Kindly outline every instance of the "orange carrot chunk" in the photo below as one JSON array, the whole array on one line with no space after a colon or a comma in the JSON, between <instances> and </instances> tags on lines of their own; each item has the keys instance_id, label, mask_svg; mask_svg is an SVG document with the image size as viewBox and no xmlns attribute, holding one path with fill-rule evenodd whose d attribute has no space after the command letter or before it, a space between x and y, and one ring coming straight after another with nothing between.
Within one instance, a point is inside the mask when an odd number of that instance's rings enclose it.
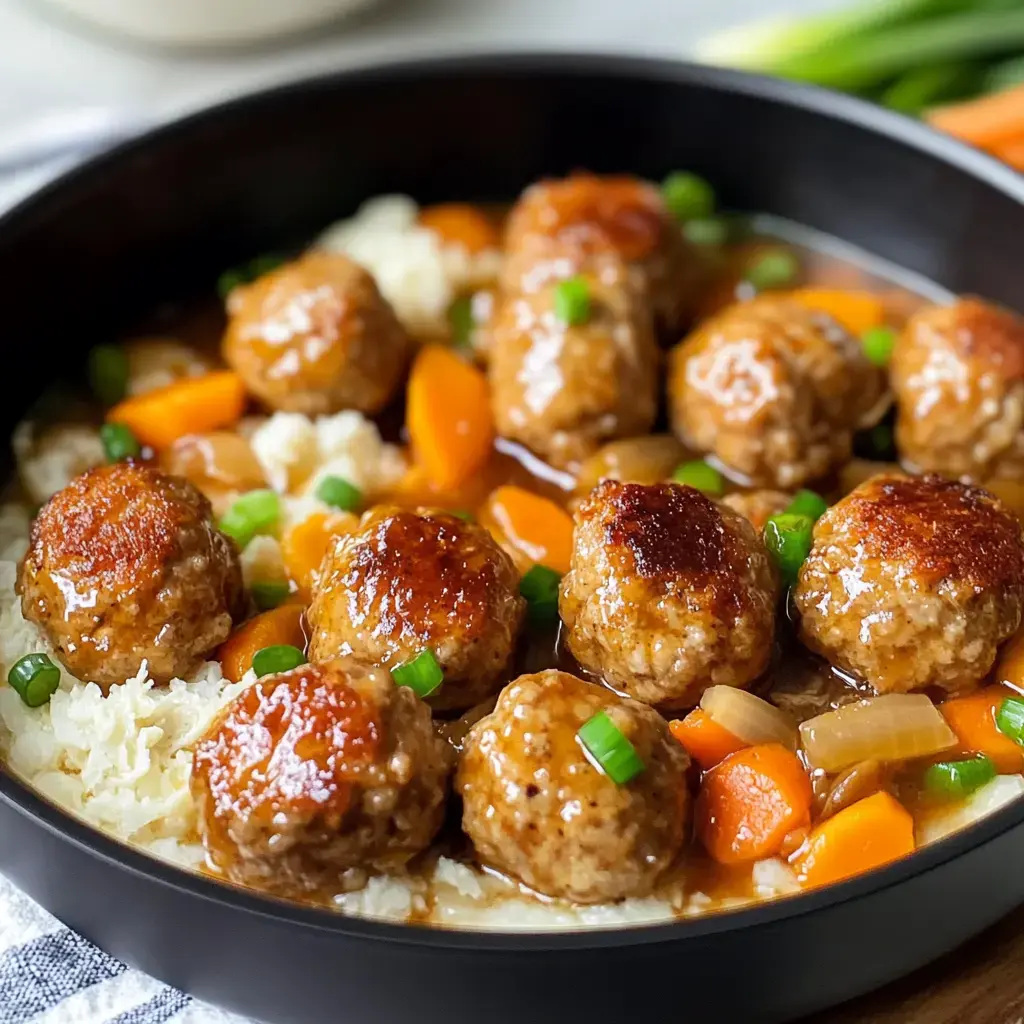
<instances>
[{"instance_id":1,"label":"orange carrot chunk","mask_svg":"<svg viewBox=\"0 0 1024 1024\"><path fill-rule=\"evenodd\" d=\"M407 428L414 457L424 468L432 484L443 489L453 489L467 481L482 468L490 456L494 435L488 384L484 374L448 348L440 345L426 345L419 351L412 369L407 391Z\"/></svg>"},{"instance_id":2,"label":"orange carrot chunk","mask_svg":"<svg viewBox=\"0 0 1024 1024\"><path fill-rule=\"evenodd\" d=\"M887 792L880 791L853 804L825 821L813 830L806 845L794 864L801 882L810 886L827 885L865 872L911 853L914 849L914 825L912 815Z\"/></svg>"},{"instance_id":3,"label":"orange carrot chunk","mask_svg":"<svg viewBox=\"0 0 1024 1024\"><path fill-rule=\"evenodd\" d=\"M418 218L420 225L436 233L445 245L459 245L471 255L490 249L499 249L500 241L496 226L480 209L469 204L449 203L427 207L421 211Z\"/></svg>"},{"instance_id":4,"label":"orange carrot chunk","mask_svg":"<svg viewBox=\"0 0 1024 1024\"><path fill-rule=\"evenodd\" d=\"M728 756L748 746L744 742L716 722L702 709L698 708L691 711L683 720L674 720L670 722L670 729L674 737L687 751L704 771L713 768Z\"/></svg>"},{"instance_id":5,"label":"orange carrot chunk","mask_svg":"<svg viewBox=\"0 0 1024 1024\"><path fill-rule=\"evenodd\" d=\"M1016 169L1024 171L1024 136L997 145L991 148L991 152L997 157Z\"/></svg>"},{"instance_id":6,"label":"orange carrot chunk","mask_svg":"<svg viewBox=\"0 0 1024 1024\"><path fill-rule=\"evenodd\" d=\"M996 728L995 714L999 706L1006 697L1020 696L1008 687L995 685L985 687L967 696L948 700L937 707L957 737L965 754L985 754L994 762L999 772L1005 774L1019 773L1024 767L1024 749Z\"/></svg>"},{"instance_id":7,"label":"orange carrot chunk","mask_svg":"<svg viewBox=\"0 0 1024 1024\"><path fill-rule=\"evenodd\" d=\"M707 851L720 864L735 864L757 860L778 854L788 833L809 826L812 797L810 781L799 758L780 744L763 744L744 749L730 755L705 774L695 810L696 831Z\"/></svg>"},{"instance_id":8,"label":"orange carrot chunk","mask_svg":"<svg viewBox=\"0 0 1024 1024\"><path fill-rule=\"evenodd\" d=\"M873 328L885 325L886 315L884 303L879 296L866 291L846 290L808 287L791 291L790 297L808 309L828 314L851 333L858 336Z\"/></svg>"},{"instance_id":9,"label":"orange carrot chunk","mask_svg":"<svg viewBox=\"0 0 1024 1024\"><path fill-rule=\"evenodd\" d=\"M290 645L304 651L306 642L302 624L303 606L297 603L285 604L256 616L237 628L221 646L218 655L224 676L232 681L239 682L251 666L254 655L264 648L279 645Z\"/></svg>"},{"instance_id":10,"label":"orange carrot chunk","mask_svg":"<svg viewBox=\"0 0 1024 1024\"><path fill-rule=\"evenodd\" d=\"M967 102L939 108L930 112L927 118L932 125L978 147L989 148L1008 142L1024 134L1024 84Z\"/></svg>"},{"instance_id":11,"label":"orange carrot chunk","mask_svg":"<svg viewBox=\"0 0 1024 1024\"><path fill-rule=\"evenodd\" d=\"M562 575L569 571L573 542L573 521L567 512L553 501L516 486L508 485L495 489L488 501L488 510L503 537L532 564L542 564Z\"/></svg>"},{"instance_id":12,"label":"orange carrot chunk","mask_svg":"<svg viewBox=\"0 0 1024 1024\"><path fill-rule=\"evenodd\" d=\"M235 424L244 412L246 393L241 378L231 371L220 371L197 377L185 378L162 388L129 398L113 407L107 414L107 421L127 425L140 442L158 449L170 447L176 440L188 434L199 434L224 428Z\"/></svg>"},{"instance_id":13,"label":"orange carrot chunk","mask_svg":"<svg viewBox=\"0 0 1024 1024\"><path fill-rule=\"evenodd\" d=\"M296 584L300 596L309 601L316 576L332 539L342 533L351 531L358 523L358 517L349 513L328 513L320 512L309 516L284 532L281 541L282 556L288 576Z\"/></svg>"}]
</instances>

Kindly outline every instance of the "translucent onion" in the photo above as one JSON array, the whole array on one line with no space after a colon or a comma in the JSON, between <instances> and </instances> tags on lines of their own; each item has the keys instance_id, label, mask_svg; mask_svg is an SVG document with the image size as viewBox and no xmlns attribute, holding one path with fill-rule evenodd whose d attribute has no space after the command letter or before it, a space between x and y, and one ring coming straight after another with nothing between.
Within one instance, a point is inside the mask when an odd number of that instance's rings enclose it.
<instances>
[{"instance_id":1,"label":"translucent onion","mask_svg":"<svg viewBox=\"0 0 1024 1024\"><path fill-rule=\"evenodd\" d=\"M595 487L600 480L605 478L645 484L652 484L669 477L676 466L688 457L687 451L679 441L670 435L651 435L638 438L631 438L614 441L604 446L582 464L578 472L575 490L579 493L587 493Z\"/></svg>"},{"instance_id":2,"label":"translucent onion","mask_svg":"<svg viewBox=\"0 0 1024 1024\"><path fill-rule=\"evenodd\" d=\"M811 765L833 773L865 760L896 761L931 755L954 747L958 740L939 711L927 696L920 694L888 694L851 704L808 720L799 727L804 750Z\"/></svg>"},{"instance_id":3,"label":"translucent onion","mask_svg":"<svg viewBox=\"0 0 1024 1024\"><path fill-rule=\"evenodd\" d=\"M730 686L717 685L708 688L702 696L700 706L714 721L739 739L749 744L780 743L792 752L797 749L798 734L796 724L789 715L772 704L750 693Z\"/></svg>"}]
</instances>

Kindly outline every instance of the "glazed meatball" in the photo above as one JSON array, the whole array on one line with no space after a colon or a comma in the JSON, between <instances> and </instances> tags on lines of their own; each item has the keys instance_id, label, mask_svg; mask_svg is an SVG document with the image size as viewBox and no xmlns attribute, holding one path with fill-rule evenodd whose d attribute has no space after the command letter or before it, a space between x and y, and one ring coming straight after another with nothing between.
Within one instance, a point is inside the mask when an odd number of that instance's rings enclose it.
<instances>
[{"instance_id":1,"label":"glazed meatball","mask_svg":"<svg viewBox=\"0 0 1024 1024\"><path fill-rule=\"evenodd\" d=\"M601 276L587 273L591 304L587 322L569 326L554 313L557 283L549 282L531 293L508 293L502 298L491 325L489 376L496 427L501 435L520 442L557 466L571 466L586 458L608 440L648 433L656 414L660 356L647 310L625 278L621 265L608 264Z\"/></svg>"},{"instance_id":2,"label":"glazed meatball","mask_svg":"<svg viewBox=\"0 0 1024 1024\"><path fill-rule=\"evenodd\" d=\"M763 530L767 520L773 516L783 513L792 501L792 495L781 491L763 489L751 491L730 493L720 500L724 504L747 519L759 533Z\"/></svg>"},{"instance_id":3,"label":"glazed meatball","mask_svg":"<svg viewBox=\"0 0 1024 1024\"><path fill-rule=\"evenodd\" d=\"M648 894L686 842L689 804L685 773L689 760L658 713L648 707L563 672L552 670L520 677L502 691L494 711L473 726L466 738L456 780L463 800L463 827L481 860L541 893L582 903L595 903ZM591 761L577 737L578 729L597 713L603 711L638 752L645 769L630 781L619 786Z\"/></svg>"},{"instance_id":4,"label":"glazed meatball","mask_svg":"<svg viewBox=\"0 0 1024 1024\"><path fill-rule=\"evenodd\" d=\"M571 569L562 582L559 606L567 647L581 665L637 700L673 709L692 707L710 685L746 686L766 669L772 652L778 585L769 555L749 522L730 508L717 504L693 488L675 484L642 485L603 481L577 509Z\"/></svg>"},{"instance_id":5,"label":"glazed meatball","mask_svg":"<svg viewBox=\"0 0 1024 1024\"><path fill-rule=\"evenodd\" d=\"M357 531L336 538L324 561L307 615L311 636L309 651L312 661L323 661L346 653L391 669L430 649L444 672L444 682L428 700L436 710L463 710L496 692L512 655L526 608L518 590L518 576L511 560L484 528L449 514L381 507L365 515Z\"/></svg>"},{"instance_id":6,"label":"glazed meatball","mask_svg":"<svg viewBox=\"0 0 1024 1024\"><path fill-rule=\"evenodd\" d=\"M665 205L659 190L649 183L627 176L602 177L581 173L565 179L540 182L527 189L509 213L506 235L506 255L501 284L508 293L535 291L546 279L567 277L609 256L626 264L631 278L652 308L659 328L678 329L700 282L700 264Z\"/></svg>"},{"instance_id":7,"label":"glazed meatball","mask_svg":"<svg viewBox=\"0 0 1024 1024\"><path fill-rule=\"evenodd\" d=\"M212 523L210 502L190 483L139 464L124 462L89 470L60 491L41 509L32 527L30 547L19 572L19 589L24 617L42 627L68 670L76 677L105 687L135 675L146 661L150 678L161 684L185 675L226 638L242 608L242 578L236 548Z\"/></svg>"},{"instance_id":8,"label":"glazed meatball","mask_svg":"<svg viewBox=\"0 0 1024 1024\"><path fill-rule=\"evenodd\" d=\"M874 424L884 414L887 399L883 372L866 360L860 342L826 314L812 311L785 297L767 296L732 306L704 324L672 351L669 375L670 412L676 434L691 447L713 454L727 467L755 486L789 489L825 475L850 459L854 431Z\"/></svg>"},{"instance_id":9,"label":"glazed meatball","mask_svg":"<svg viewBox=\"0 0 1024 1024\"><path fill-rule=\"evenodd\" d=\"M225 361L240 374L250 392L274 409L315 415L351 409L372 413L381 409L397 389L410 356L410 342L396 317L367 272L343 255L313 251L231 292L228 301L229 323L222 347Z\"/></svg>"},{"instance_id":10,"label":"glazed meatball","mask_svg":"<svg viewBox=\"0 0 1024 1024\"><path fill-rule=\"evenodd\" d=\"M261 678L222 709L195 748L191 782L204 843L212 862L233 881L289 895L359 886L367 871L396 869L429 845L442 823L449 765L447 747L434 731L429 710L408 688L395 686L387 672L340 660Z\"/></svg>"},{"instance_id":11,"label":"glazed meatball","mask_svg":"<svg viewBox=\"0 0 1024 1024\"><path fill-rule=\"evenodd\" d=\"M999 645L1020 626L1024 596L1024 541L1018 519L988 492L935 476L919 478L883 474L867 481L831 508L816 523L812 550L803 565L792 597L800 614L800 635L805 644L837 666L859 676L881 692L906 692L935 686L953 692L972 689L991 669Z\"/></svg>"},{"instance_id":12,"label":"glazed meatball","mask_svg":"<svg viewBox=\"0 0 1024 1024\"><path fill-rule=\"evenodd\" d=\"M969 297L948 306L929 306L910 319L894 350L891 365L892 384L898 408L897 443L902 457L917 468L980 481L993 477L1024 479L1024 318Z\"/></svg>"}]
</instances>

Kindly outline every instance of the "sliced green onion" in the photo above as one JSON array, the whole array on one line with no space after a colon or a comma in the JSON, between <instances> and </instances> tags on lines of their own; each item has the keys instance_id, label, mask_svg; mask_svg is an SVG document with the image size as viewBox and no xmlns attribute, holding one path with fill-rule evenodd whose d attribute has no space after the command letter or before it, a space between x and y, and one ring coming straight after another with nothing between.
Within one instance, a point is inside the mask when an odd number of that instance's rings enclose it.
<instances>
[{"instance_id":1,"label":"sliced green onion","mask_svg":"<svg viewBox=\"0 0 1024 1024\"><path fill-rule=\"evenodd\" d=\"M219 524L221 531L236 541L242 549L258 534L272 532L280 518L280 499L274 491L263 489L250 491L242 495L231 505Z\"/></svg>"},{"instance_id":2,"label":"sliced green onion","mask_svg":"<svg viewBox=\"0 0 1024 1024\"><path fill-rule=\"evenodd\" d=\"M987 71L984 81L984 92L990 92L1002 91L1011 87L1024 84L1024 56L1017 56L996 64Z\"/></svg>"},{"instance_id":3,"label":"sliced green onion","mask_svg":"<svg viewBox=\"0 0 1024 1024\"><path fill-rule=\"evenodd\" d=\"M538 623L550 623L558 620L558 604L561 575L547 566L538 564L531 567L521 580L519 588L521 596L527 601L529 618Z\"/></svg>"},{"instance_id":4,"label":"sliced green onion","mask_svg":"<svg viewBox=\"0 0 1024 1024\"><path fill-rule=\"evenodd\" d=\"M364 500L362 491L347 480L338 476L329 475L324 477L319 484L316 491L316 497L326 505L348 512L355 512L360 508Z\"/></svg>"},{"instance_id":5,"label":"sliced green onion","mask_svg":"<svg viewBox=\"0 0 1024 1024\"><path fill-rule=\"evenodd\" d=\"M99 345L92 349L88 358L88 375L91 388L96 397L106 406L111 406L121 401L126 396L129 378L129 362L127 354L121 346L113 345Z\"/></svg>"},{"instance_id":6,"label":"sliced green onion","mask_svg":"<svg viewBox=\"0 0 1024 1024\"><path fill-rule=\"evenodd\" d=\"M862 346L865 356L876 366L884 368L889 364L892 354L896 339L896 333L889 327L877 327L867 330L861 337Z\"/></svg>"},{"instance_id":7,"label":"sliced green onion","mask_svg":"<svg viewBox=\"0 0 1024 1024\"><path fill-rule=\"evenodd\" d=\"M287 581L271 581L253 583L249 589L256 607L261 611L266 611L280 606L287 598L290 592L290 587Z\"/></svg>"},{"instance_id":8,"label":"sliced green onion","mask_svg":"<svg viewBox=\"0 0 1024 1024\"><path fill-rule=\"evenodd\" d=\"M827 502L816 492L806 489L798 490L785 510L787 514L804 516L815 522L826 512L829 506Z\"/></svg>"},{"instance_id":9,"label":"sliced green onion","mask_svg":"<svg viewBox=\"0 0 1024 1024\"><path fill-rule=\"evenodd\" d=\"M60 670L45 653L32 653L22 657L13 665L8 674L8 683L18 694L24 703L29 707L35 708L47 704L54 692L58 689L60 680Z\"/></svg>"},{"instance_id":10,"label":"sliced green onion","mask_svg":"<svg viewBox=\"0 0 1024 1024\"><path fill-rule=\"evenodd\" d=\"M951 62L914 68L907 71L883 92L879 100L882 105L909 115L917 115L940 102L948 102L965 96L979 85L980 71L976 65L963 62Z\"/></svg>"},{"instance_id":11,"label":"sliced green onion","mask_svg":"<svg viewBox=\"0 0 1024 1024\"><path fill-rule=\"evenodd\" d=\"M584 324L589 320L591 309L590 286L585 278L577 276L559 282L554 291L554 309L556 317L565 324L572 326Z\"/></svg>"},{"instance_id":12,"label":"sliced green onion","mask_svg":"<svg viewBox=\"0 0 1024 1024\"><path fill-rule=\"evenodd\" d=\"M684 225L683 232L688 241L699 246L715 246L725 244L730 238L730 224L722 218L701 218L687 221Z\"/></svg>"},{"instance_id":13,"label":"sliced green onion","mask_svg":"<svg viewBox=\"0 0 1024 1024\"><path fill-rule=\"evenodd\" d=\"M995 777L997 773L994 763L986 756L982 755L974 758L957 761L939 762L928 767L924 774L924 786L928 793L948 799L961 799L967 796Z\"/></svg>"},{"instance_id":14,"label":"sliced green onion","mask_svg":"<svg viewBox=\"0 0 1024 1024\"><path fill-rule=\"evenodd\" d=\"M101 426L99 433L106 457L109 462L115 463L128 458L137 457L141 450L140 444L129 427L119 423L106 423Z\"/></svg>"},{"instance_id":15,"label":"sliced green onion","mask_svg":"<svg viewBox=\"0 0 1024 1024\"><path fill-rule=\"evenodd\" d=\"M794 585L801 567L812 547L813 520L804 515L783 513L770 517L766 522L763 533L765 545L773 557L780 571L781 576L788 586Z\"/></svg>"},{"instance_id":16,"label":"sliced green onion","mask_svg":"<svg viewBox=\"0 0 1024 1024\"><path fill-rule=\"evenodd\" d=\"M264 648L256 652L252 660L252 667L257 677L261 678L265 676L289 671L307 663L307 658L303 651L291 645L276 645Z\"/></svg>"},{"instance_id":17,"label":"sliced green onion","mask_svg":"<svg viewBox=\"0 0 1024 1024\"><path fill-rule=\"evenodd\" d=\"M743 278L758 291L783 288L787 287L794 283L799 274L800 264L795 254L785 249L774 249L761 253L753 258L747 266Z\"/></svg>"},{"instance_id":18,"label":"sliced green onion","mask_svg":"<svg viewBox=\"0 0 1024 1024\"><path fill-rule=\"evenodd\" d=\"M452 335L452 340L455 345L462 348L471 348L472 334L476 326L472 306L472 299L468 296L460 296L453 301L448 311L448 320Z\"/></svg>"},{"instance_id":19,"label":"sliced green onion","mask_svg":"<svg viewBox=\"0 0 1024 1024\"><path fill-rule=\"evenodd\" d=\"M722 474L716 469L703 460L694 460L678 465L671 476L674 481L694 488L712 496L720 496L724 491L725 480Z\"/></svg>"},{"instance_id":20,"label":"sliced green onion","mask_svg":"<svg viewBox=\"0 0 1024 1024\"><path fill-rule=\"evenodd\" d=\"M996 711L995 720L997 728L1003 733L1019 745L1024 746L1024 699L1011 697L1004 700Z\"/></svg>"},{"instance_id":21,"label":"sliced green onion","mask_svg":"<svg viewBox=\"0 0 1024 1024\"><path fill-rule=\"evenodd\" d=\"M706 180L695 174L684 171L677 171L668 175L662 184L662 192L666 206L676 219L683 222L709 218L713 214L716 203L714 190Z\"/></svg>"},{"instance_id":22,"label":"sliced green onion","mask_svg":"<svg viewBox=\"0 0 1024 1024\"><path fill-rule=\"evenodd\" d=\"M641 773L645 766L635 748L612 721L605 711L599 711L577 730L577 738L604 773L618 785L624 785Z\"/></svg>"},{"instance_id":23,"label":"sliced green onion","mask_svg":"<svg viewBox=\"0 0 1024 1024\"><path fill-rule=\"evenodd\" d=\"M414 658L392 669L391 675L397 685L408 687L421 698L425 698L438 689L443 681L443 672L433 652L428 649L421 652Z\"/></svg>"}]
</instances>

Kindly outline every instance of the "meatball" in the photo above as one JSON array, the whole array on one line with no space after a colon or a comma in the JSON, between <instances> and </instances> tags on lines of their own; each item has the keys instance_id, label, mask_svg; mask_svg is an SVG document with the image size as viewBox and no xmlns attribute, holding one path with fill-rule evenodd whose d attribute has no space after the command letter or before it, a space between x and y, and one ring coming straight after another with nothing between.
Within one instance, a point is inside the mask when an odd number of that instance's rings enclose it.
<instances>
[{"instance_id":1,"label":"meatball","mask_svg":"<svg viewBox=\"0 0 1024 1024\"><path fill-rule=\"evenodd\" d=\"M788 489L825 475L842 465L851 456L853 432L878 422L887 407L884 373L867 360L859 341L826 314L812 311L785 297L767 296L732 306L704 324L671 352L669 376L670 413L676 434L691 447L714 454L727 467L753 485Z\"/></svg>"},{"instance_id":2,"label":"meatball","mask_svg":"<svg viewBox=\"0 0 1024 1024\"><path fill-rule=\"evenodd\" d=\"M150 678L161 684L182 676L226 639L243 606L242 577L236 548L212 523L210 502L189 482L136 463L124 462L89 470L57 493L40 511L33 525L29 549L20 570L18 585L24 617L42 627L67 669L77 678L108 686L135 675L145 661Z\"/></svg>"},{"instance_id":3,"label":"meatball","mask_svg":"<svg viewBox=\"0 0 1024 1024\"><path fill-rule=\"evenodd\" d=\"M973 688L991 669L999 645L1020 626L1024 599L1024 538L1018 519L988 492L935 476L916 478L891 474L870 479L832 507L816 523L812 550L803 565L792 597L800 614L799 634L805 644L837 666L859 676L881 692L906 692L935 686L955 693Z\"/></svg>"},{"instance_id":4,"label":"meatball","mask_svg":"<svg viewBox=\"0 0 1024 1024\"><path fill-rule=\"evenodd\" d=\"M447 747L434 731L429 710L408 688L395 686L386 671L339 660L264 677L245 690L221 711L195 748L191 782L204 843L212 862L233 881L289 895L359 886L367 871L396 869L429 845L443 821L449 761Z\"/></svg>"},{"instance_id":5,"label":"meatball","mask_svg":"<svg viewBox=\"0 0 1024 1024\"><path fill-rule=\"evenodd\" d=\"M585 904L647 895L681 851L686 840L689 803L685 774L689 761L681 746L673 739L664 720L651 708L560 671L551 670L520 677L502 691L494 711L473 726L466 738L456 780L463 800L463 827L481 860L544 894ZM581 726L603 711L638 752L645 769L626 784L618 785L590 760L576 735Z\"/></svg>"},{"instance_id":6,"label":"meatball","mask_svg":"<svg viewBox=\"0 0 1024 1024\"><path fill-rule=\"evenodd\" d=\"M590 315L585 323L569 326L555 314L556 282L549 282L532 292L505 294L491 324L489 377L497 432L522 443L557 466L572 466L589 456L608 440L648 433L656 416L660 355L646 307L627 280L620 264L608 264L600 275L584 274L590 288Z\"/></svg>"},{"instance_id":7,"label":"meatball","mask_svg":"<svg viewBox=\"0 0 1024 1024\"><path fill-rule=\"evenodd\" d=\"M902 457L921 471L938 471L956 477L984 480L991 477L1024 479L1024 318L970 297L948 306L929 306L910 319L894 350L891 365L892 383L898 409L897 442Z\"/></svg>"},{"instance_id":8,"label":"meatball","mask_svg":"<svg viewBox=\"0 0 1024 1024\"><path fill-rule=\"evenodd\" d=\"M565 179L540 182L527 189L509 213L506 235L506 259L502 275L502 287L509 293L534 291L546 280L568 276L609 256L628 265L630 277L654 312L659 328L677 330L700 282L700 264L665 205L659 190L649 183L627 176L601 177L581 172Z\"/></svg>"},{"instance_id":9,"label":"meatball","mask_svg":"<svg viewBox=\"0 0 1024 1024\"><path fill-rule=\"evenodd\" d=\"M229 322L223 344L224 359L239 373L249 391L274 409L315 415L351 409L372 413L382 409L398 387L410 356L410 342L396 317L367 272L346 257L332 253L313 251L231 292L228 302Z\"/></svg>"},{"instance_id":10,"label":"meatball","mask_svg":"<svg viewBox=\"0 0 1024 1024\"><path fill-rule=\"evenodd\" d=\"M749 522L730 508L715 503L695 489L677 484L642 485L603 481L577 509L571 568L562 581L559 605L567 647L581 665L633 698L672 709L692 707L710 685L746 686L767 669L773 646L778 585L769 555Z\"/></svg>"},{"instance_id":11,"label":"meatball","mask_svg":"<svg viewBox=\"0 0 1024 1024\"><path fill-rule=\"evenodd\" d=\"M438 710L464 710L496 692L512 655L526 609L518 590L519 578L511 560L483 527L446 513L380 507L366 514L357 531L337 537L324 560L307 617L311 635L309 653L312 661L328 660L342 654L353 654L379 666L395 667L431 649L444 673L444 682L428 701Z\"/></svg>"},{"instance_id":12,"label":"meatball","mask_svg":"<svg viewBox=\"0 0 1024 1024\"><path fill-rule=\"evenodd\" d=\"M720 500L724 504L747 519L758 532L762 531L768 519L784 512L792 500L792 495L781 491L764 489L751 491L730 493Z\"/></svg>"}]
</instances>

